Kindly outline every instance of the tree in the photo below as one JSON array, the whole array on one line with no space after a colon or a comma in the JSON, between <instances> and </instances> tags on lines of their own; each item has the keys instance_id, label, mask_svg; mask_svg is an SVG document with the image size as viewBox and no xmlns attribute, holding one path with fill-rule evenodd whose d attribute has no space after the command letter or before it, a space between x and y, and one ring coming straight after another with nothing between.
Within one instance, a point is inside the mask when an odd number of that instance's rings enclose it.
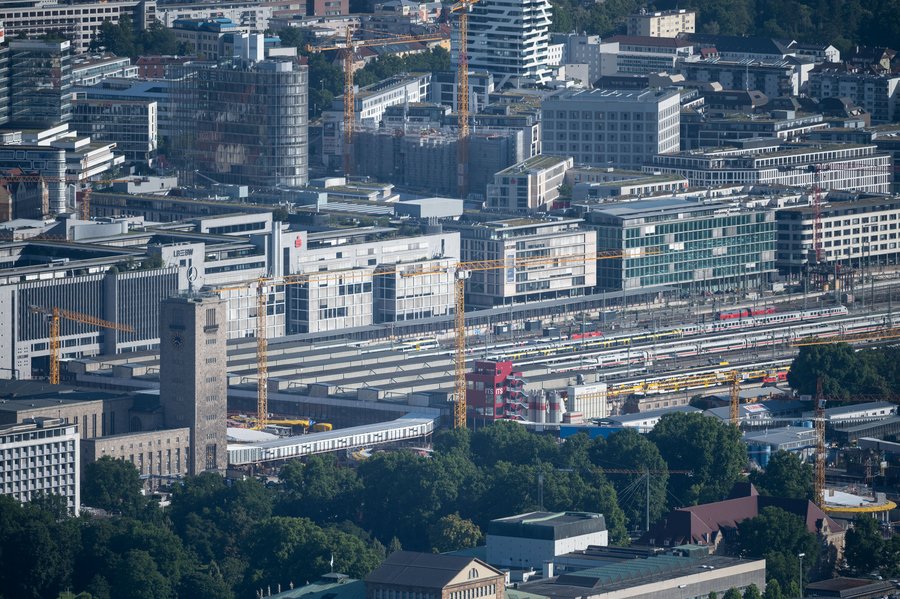
<instances>
[{"instance_id":1,"label":"tree","mask_svg":"<svg viewBox=\"0 0 900 599\"><path fill-rule=\"evenodd\" d=\"M553 440L547 436L533 434L516 422L501 420L487 427L482 428L471 435L471 449L473 461L479 466L489 466L501 461L520 464L531 464L539 462L552 462L558 450Z\"/></svg>"},{"instance_id":2,"label":"tree","mask_svg":"<svg viewBox=\"0 0 900 599\"><path fill-rule=\"evenodd\" d=\"M178 586L178 596L194 599L234 599L235 595L216 567L193 570L183 577Z\"/></svg>"},{"instance_id":3,"label":"tree","mask_svg":"<svg viewBox=\"0 0 900 599\"><path fill-rule=\"evenodd\" d=\"M110 587L112 591L112 599L170 599L172 590L169 578L162 574L153 558L145 551L138 549L129 550L119 561L113 570Z\"/></svg>"},{"instance_id":4,"label":"tree","mask_svg":"<svg viewBox=\"0 0 900 599\"><path fill-rule=\"evenodd\" d=\"M142 493L142 485L139 472L132 463L122 460L105 456L96 461L86 464L83 472L81 494L82 502L86 505L125 515L137 515L146 503Z\"/></svg>"},{"instance_id":5,"label":"tree","mask_svg":"<svg viewBox=\"0 0 900 599\"><path fill-rule=\"evenodd\" d=\"M656 445L670 469L692 470L692 476L673 477L669 485L671 494L677 498L677 507L720 500L726 496L740 476L746 460L746 453L738 428L714 418L710 418L698 413L677 412L663 416L647 437Z\"/></svg>"},{"instance_id":6,"label":"tree","mask_svg":"<svg viewBox=\"0 0 900 599\"><path fill-rule=\"evenodd\" d=\"M474 548L482 539L481 530L471 520L463 519L457 514L451 514L441 518L429 527L428 536L433 552L440 553L466 548Z\"/></svg>"},{"instance_id":7,"label":"tree","mask_svg":"<svg viewBox=\"0 0 900 599\"><path fill-rule=\"evenodd\" d=\"M852 575L861 576L868 575L878 570L882 562L884 546L884 540L876 520L870 516L860 515L853 520L853 526L846 532L844 557L849 571Z\"/></svg>"},{"instance_id":8,"label":"tree","mask_svg":"<svg viewBox=\"0 0 900 599\"><path fill-rule=\"evenodd\" d=\"M780 450L771 456L764 472L752 472L749 480L756 486L760 493L777 497L812 500L814 496L814 487L813 483L814 471L811 465L802 461L798 455L788 451Z\"/></svg>"},{"instance_id":9,"label":"tree","mask_svg":"<svg viewBox=\"0 0 900 599\"><path fill-rule=\"evenodd\" d=\"M766 589L764 595L764 599L784 599L784 598L780 583L775 578L767 580Z\"/></svg>"},{"instance_id":10,"label":"tree","mask_svg":"<svg viewBox=\"0 0 900 599\"><path fill-rule=\"evenodd\" d=\"M754 584L750 584L745 590L743 594L743 599L763 599L758 587Z\"/></svg>"},{"instance_id":11,"label":"tree","mask_svg":"<svg viewBox=\"0 0 900 599\"><path fill-rule=\"evenodd\" d=\"M639 471L648 470L652 472L649 483L650 493L649 521L654 522L665 514L667 505L667 490L669 477L667 464L660 454L659 449L645 436L632 429L626 429L610 436L608 440L599 438L594 441L590 450L591 462L602 468L632 469ZM645 484L641 484L642 474L609 474L608 478L615 488L620 498L625 490L640 485L640 489L631 494L632 500L621 504L630 530L643 529L646 513Z\"/></svg>"},{"instance_id":12,"label":"tree","mask_svg":"<svg viewBox=\"0 0 900 599\"><path fill-rule=\"evenodd\" d=\"M739 591L734 588L731 588L723 595L723 599L741 599L741 595Z\"/></svg>"},{"instance_id":13,"label":"tree","mask_svg":"<svg viewBox=\"0 0 900 599\"><path fill-rule=\"evenodd\" d=\"M143 54L157 54L166 55L185 54L187 49L184 44L178 42L173 31L159 22L154 22L148 29L137 31L130 17L122 15L115 24L107 19L102 23L90 46L91 51L105 50L120 56L126 56L134 59Z\"/></svg>"},{"instance_id":14,"label":"tree","mask_svg":"<svg viewBox=\"0 0 900 599\"><path fill-rule=\"evenodd\" d=\"M900 536L894 535L892 538L884 542L881 559L881 576L884 578L897 578L900 574Z\"/></svg>"},{"instance_id":15,"label":"tree","mask_svg":"<svg viewBox=\"0 0 900 599\"><path fill-rule=\"evenodd\" d=\"M795 581L799 571L799 553L805 553L804 578L808 578L820 555L820 545L815 535L807 530L804 522L798 516L775 507L765 507L758 516L738 523L737 545L741 555L756 558L765 558L768 577L776 579L783 588Z\"/></svg>"},{"instance_id":16,"label":"tree","mask_svg":"<svg viewBox=\"0 0 900 599\"><path fill-rule=\"evenodd\" d=\"M362 485L354 469L340 467L335 456L330 454L321 456L311 456L306 463L296 460L288 461L279 473L283 484L284 492L281 497L279 511L285 515L307 517L318 523L335 522L356 517L359 505Z\"/></svg>"},{"instance_id":17,"label":"tree","mask_svg":"<svg viewBox=\"0 0 900 599\"><path fill-rule=\"evenodd\" d=\"M849 344L840 343L834 344L803 346L791 366L788 376L788 383L800 394L815 395L817 387L817 381L821 381L823 393L827 398L849 399L856 395L863 395L889 397L893 395L891 384L872 365L883 355L880 350L865 352L856 352Z\"/></svg>"}]
</instances>

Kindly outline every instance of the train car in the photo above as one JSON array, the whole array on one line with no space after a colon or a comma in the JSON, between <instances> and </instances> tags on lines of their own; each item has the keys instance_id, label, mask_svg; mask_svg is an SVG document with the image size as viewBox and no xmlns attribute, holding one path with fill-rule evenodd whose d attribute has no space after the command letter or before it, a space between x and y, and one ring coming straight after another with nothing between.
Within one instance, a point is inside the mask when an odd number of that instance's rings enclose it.
<instances>
[{"instance_id":1,"label":"train car","mask_svg":"<svg viewBox=\"0 0 900 599\"><path fill-rule=\"evenodd\" d=\"M717 312L715 316L717 320L726 320L737 319L760 316L777 313L777 309L773 307L764 307L762 308L746 308L730 311L723 311Z\"/></svg>"}]
</instances>

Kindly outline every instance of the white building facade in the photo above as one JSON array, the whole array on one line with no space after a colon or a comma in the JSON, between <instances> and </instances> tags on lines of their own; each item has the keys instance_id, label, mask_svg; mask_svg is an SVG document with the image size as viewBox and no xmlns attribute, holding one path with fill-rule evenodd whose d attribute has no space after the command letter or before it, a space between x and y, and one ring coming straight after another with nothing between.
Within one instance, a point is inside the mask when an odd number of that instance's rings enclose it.
<instances>
[{"instance_id":1,"label":"white building facade","mask_svg":"<svg viewBox=\"0 0 900 599\"><path fill-rule=\"evenodd\" d=\"M680 147L680 107L679 92L672 90L596 90L564 91L545 99L542 105L543 119L543 151L549 154L574 157L575 163L596 166L618 166L626 168L640 168L655 154L664 154L678 151Z\"/></svg>"},{"instance_id":2,"label":"white building facade","mask_svg":"<svg viewBox=\"0 0 900 599\"><path fill-rule=\"evenodd\" d=\"M514 85L520 80L528 80L541 84L550 80L549 57L549 29L551 22L551 6L548 0L485 0L472 5L468 21L468 53L470 69L489 71L494 77L498 87L504 87L508 82ZM455 28L452 39L452 62L457 63L459 53L458 30Z\"/></svg>"}]
</instances>

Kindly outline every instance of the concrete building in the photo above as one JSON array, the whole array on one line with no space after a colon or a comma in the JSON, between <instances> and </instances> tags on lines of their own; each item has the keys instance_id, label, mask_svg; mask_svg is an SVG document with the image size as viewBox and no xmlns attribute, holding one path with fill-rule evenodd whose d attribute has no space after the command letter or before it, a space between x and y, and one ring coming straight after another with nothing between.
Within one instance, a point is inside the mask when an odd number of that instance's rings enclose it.
<instances>
[{"instance_id":1,"label":"concrete building","mask_svg":"<svg viewBox=\"0 0 900 599\"><path fill-rule=\"evenodd\" d=\"M5 464L0 470L0 494L11 496L22 502L28 502L38 494L49 494L63 497L70 512L77 515L80 509L80 452L77 426L60 419L48 418L35 418L20 423L0 425L0 463Z\"/></svg>"},{"instance_id":2,"label":"concrete building","mask_svg":"<svg viewBox=\"0 0 900 599\"><path fill-rule=\"evenodd\" d=\"M404 551L395 551L389 555L381 565L365 577L366 599L386 599L416 596L425 599L463 599L479 597L490 599L504 599L505 578L502 572L475 558L442 554L433 554Z\"/></svg>"},{"instance_id":3,"label":"concrete building","mask_svg":"<svg viewBox=\"0 0 900 599\"><path fill-rule=\"evenodd\" d=\"M397 75L359 89L354 96L354 121L358 127L377 129L381 126L385 110L392 106L418 103L427 101L430 94L431 74L418 74L416 75ZM322 147L326 166L339 168L343 154L343 96L333 100L331 109L322 113L323 127L323 138Z\"/></svg>"},{"instance_id":4,"label":"concrete building","mask_svg":"<svg viewBox=\"0 0 900 599\"><path fill-rule=\"evenodd\" d=\"M804 89L814 65L811 61L795 59L786 60L781 58L759 61L743 60L727 60L719 58L697 58L693 60L680 60L676 67L677 73L683 75L687 81L701 83L719 83L725 90L757 90L772 98L787 96L797 96Z\"/></svg>"},{"instance_id":5,"label":"concrete building","mask_svg":"<svg viewBox=\"0 0 900 599\"><path fill-rule=\"evenodd\" d=\"M616 73L616 66L615 62L617 45L603 42L599 36L574 33L552 33L551 38L552 43L563 45L562 60L561 64L565 65L574 64L583 64L588 66L588 76L591 86L603 75L610 75Z\"/></svg>"},{"instance_id":6,"label":"concrete building","mask_svg":"<svg viewBox=\"0 0 900 599\"><path fill-rule=\"evenodd\" d=\"M811 189L815 183L823 190L847 190L874 193L889 193L891 186L891 156L880 152L876 145L842 144L783 144L774 140L770 142L760 141L745 149L732 147L712 150L658 154L652 158L652 165L644 167L644 171L677 174L687 177L691 186L705 188L726 185L779 185Z\"/></svg>"},{"instance_id":7,"label":"concrete building","mask_svg":"<svg viewBox=\"0 0 900 599\"><path fill-rule=\"evenodd\" d=\"M559 187L564 183L566 172L574 166L573 159L559 156L539 155L511 166L495 174L493 183L487 186L487 209L509 212L529 212L549 210L559 195Z\"/></svg>"},{"instance_id":8,"label":"concrete building","mask_svg":"<svg viewBox=\"0 0 900 599\"><path fill-rule=\"evenodd\" d=\"M585 421L597 418L606 418L609 414L607 383L600 383L571 385L566 388L566 410L570 413L579 413Z\"/></svg>"},{"instance_id":9,"label":"concrete building","mask_svg":"<svg viewBox=\"0 0 900 599\"><path fill-rule=\"evenodd\" d=\"M515 86L528 81L543 84L550 80L550 71L548 63L549 27L551 23L551 6L547 0L485 0L472 6L468 20L468 54L470 69L487 71L493 75L497 87L502 88L509 84ZM458 31L453 29L451 60L455 65L458 58Z\"/></svg>"},{"instance_id":10,"label":"concrete building","mask_svg":"<svg viewBox=\"0 0 900 599\"><path fill-rule=\"evenodd\" d=\"M764 559L752 560L709 555L706 548L693 545L673 546L648 550L625 548L593 548L568 554L554 561L552 575L518 585L518 591L534 596L557 599L679 599L707 597L712 593L722 597L730 588L741 592L752 584L761 590L766 586L766 563ZM557 574L555 566L558 562L564 572Z\"/></svg>"},{"instance_id":11,"label":"concrete building","mask_svg":"<svg viewBox=\"0 0 900 599\"><path fill-rule=\"evenodd\" d=\"M649 12L644 10L636 14L629 15L627 19L627 32L629 36L645 36L669 38L675 38L681 33L695 33L696 13L685 9Z\"/></svg>"},{"instance_id":12,"label":"concrete building","mask_svg":"<svg viewBox=\"0 0 900 599\"><path fill-rule=\"evenodd\" d=\"M574 157L575 163L596 166L612 165L640 169L651 155L678 151L680 146L679 135L680 111L678 91L666 90L621 91L596 89L577 91L565 91L547 98L543 101L543 151L549 154Z\"/></svg>"},{"instance_id":13,"label":"concrete building","mask_svg":"<svg viewBox=\"0 0 900 599\"><path fill-rule=\"evenodd\" d=\"M744 209L724 203L704 202L673 198L597 204L586 215L587 226L597 230L597 250L602 251L616 250L623 253L625 258L604 260L598 263L598 286L603 290L630 289L659 285L671 285L687 289L711 291L739 288L754 288L768 281L775 273L775 213L769 209Z\"/></svg>"},{"instance_id":14,"label":"concrete building","mask_svg":"<svg viewBox=\"0 0 900 599\"><path fill-rule=\"evenodd\" d=\"M466 305L486 307L582 295L596 284L597 263L595 259L596 245L596 234L584 227L582 219L564 219L542 220L524 218L480 223L463 223L448 225L461 233L462 261L485 260L506 261L506 268L472 272L466 286ZM517 266L523 261L545 259L546 263Z\"/></svg>"},{"instance_id":15,"label":"concrete building","mask_svg":"<svg viewBox=\"0 0 900 599\"><path fill-rule=\"evenodd\" d=\"M190 428L190 445L186 460L188 474L195 475L208 471L224 473L227 465L226 437L227 377L225 369L227 361L226 346L227 314L225 301L215 296L189 294L165 299L160 303L159 316L160 362L160 404L163 409L166 428Z\"/></svg>"},{"instance_id":16,"label":"concrete building","mask_svg":"<svg viewBox=\"0 0 900 599\"><path fill-rule=\"evenodd\" d=\"M436 72L432 74L429 101L450 107L455 115L457 108L457 81L458 71L452 71ZM476 114L490 103L490 96L494 91L494 78L492 74L486 71L470 71L468 78L469 88L469 109L472 114Z\"/></svg>"},{"instance_id":17,"label":"concrete building","mask_svg":"<svg viewBox=\"0 0 900 599\"><path fill-rule=\"evenodd\" d=\"M558 556L575 551L586 549L590 546L606 546L608 542L608 532L603 514L584 512L532 512L493 520L489 523L486 538L486 561L496 567L520 569L542 569L547 562L551 562Z\"/></svg>"},{"instance_id":18,"label":"concrete building","mask_svg":"<svg viewBox=\"0 0 900 599\"><path fill-rule=\"evenodd\" d=\"M269 29L278 29L270 26L269 21L277 12L284 11L292 12L305 10L306 0L269 0L265 2L257 2L253 0L232 0L211 5L207 2L168 2L158 7L156 13L158 18L165 26L170 27L179 19L204 19L223 18L228 19L239 26L243 30L262 33Z\"/></svg>"},{"instance_id":19,"label":"concrete building","mask_svg":"<svg viewBox=\"0 0 900 599\"><path fill-rule=\"evenodd\" d=\"M667 174L658 174L609 168L578 166L567 171L564 181L572 187L572 202L576 203L625 196L639 196L660 195L664 193L676 193L688 189L688 180L683 176Z\"/></svg>"},{"instance_id":20,"label":"concrete building","mask_svg":"<svg viewBox=\"0 0 900 599\"><path fill-rule=\"evenodd\" d=\"M606 40L606 44L615 57L615 73L625 75L646 75L658 73L674 73L679 60L686 60L694 55L694 45L687 40L667 37L635 36L614 36Z\"/></svg>"},{"instance_id":21,"label":"concrete building","mask_svg":"<svg viewBox=\"0 0 900 599\"><path fill-rule=\"evenodd\" d=\"M153 101L113 101L94 99L76 99L73 103L73 114L70 126L80 134L90 136L93 141L114 143L117 152L122 154L126 163L153 166L159 145L158 132L158 104Z\"/></svg>"},{"instance_id":22,"label":"concrete building","mask_svg":"<svg viewBox=\"0 0 900 599\"><path fill-rule=\"evenodd\" d=\"M811 427L796 427L788 426L744 433L743 438L750 460L762 468L766 468L771 455L779 451L786 451L796 454L804 463L815 454L817 432Z\"/></svg>"},{"instance_id":23,"label":"concrete building","mask_svg":"<svg viewBox=\"0 0 900 599\"><path fill-rule=\"evenodd\" d=\"M690 150L728 146L740 140L759 138L778 139L784 142L798 141L813 132L826 129L829 125L821 114L798 114L792 111L776 111L761 114L727 113L712 114L682 113L681 122L681 150Z\"/></svg>"},{"instance_id":24,"label":"concrete building","mask_svg":"<svg viewBox=\"0 0 900 599\"><path fill-rule=\"evenodd\" d=\"M37 374L47 374L49 350L49 324L44 314L30 312L29 306L57 307L98 317L108 321L126 324L135 329L134 333L105 330L64 319L61 323L61 358L65 360L77 357L147 350L158 342L157 304L160 300L179 288L178 268L149 268L145 270L128 270L126 264L139 265L144 259L140 251L82 246L66 256L58 242L33 241L6 244L0 247L0 256L9 266L0 273L0 377L28 379Z\"/></svg>"},{"instance_id":25,"label":"concrete building","mask_svg":"<svg viewBox=\"0 0 900 599\"><path fill-rule=\"evenodd\" d=\"M864 71L855 71L831 65L823 65L810 73L809 80L808 95L819 100L834 97L846 97L869 112L873 124L894 122L900 117L900 76Z\"/></svg>"},{"instance_id":26,"label":"concrete building","mask_svg":"<svg viewBox=\"0 0 900 599\"><path fill-rule=\"evenodd\" d=\"M105 457L124 460L134 465L142 479L151 482L148 486L155 487L160 481L180 478L189 475L191 430L186 428L169 429L106 435L82 441L82 447L85 463L90 463Z\"/></svg>"},{"instance_id":27,"label":"concrete building","mask_svg":"<svg viewBox=\"0 0 900 599\"><path fill-rule=\"evenodd\" d=\"M10 37L39 37L46 34L61 34L71 41L74 53L83 53L88 51L103 22L107 21L117 24L123 15L129 17L136 30L146 30L156 21L156 2L152 0L115 0L108 2L78 2L72 3L41 0L26 0L22 2L4 2L0 7L0 20L4 25L6 35Z\"/></svg>"},{"instance_id":28,"label":"concrete building","mask_svg":"<svg viewBox=\"0 0 900 599\"><path fill-rule=\"evenodd\" d=\"M71 83L73 87L95 85L104 79L112 77L121 78L136 78L138 74L138 67L131 64L131 60L127 57L120 57L110 54L100 54L102 55L77 56L73 59L71 71Z\"/></svg>"},{"instance_id":29,"label":"concrete building","mask_svg":"<svg viewBox=\"0 0 900 599\"><path fill-rule=\"evenodd\" d=\"M900 259L900 249L898 245L898 226L900 222L900 197L868 197L862 196L847 200L826 200L820 205L821 223L821 243L823 258L826 262L840 262L859 266L877 264L897 263ZM777 231L777 267L783 271L790 273L798 273L809 264L815 252L814 242L815 208L811 205L784 208L776 211Z\"/></svg>"},{"instance_id":30,"label":"concrete building","mask_svg":"<svg viewBox=\"0 0 900 599\"><path fill-rule=\"evenodd\" d=\"M240 33L241 29L229 19L221 17L206 19L176 19L170 27L178 41L184 44L188 48L187 52L201 60L219 60L225 57L225 49L224 37L229 34Z\"/></svg>"},{"instance_id":31,"label":"concrete building","mask_svg":"<svg viewBox=\"0 0 900 599\"><path fill-rule=\"evenodd\" d=\"M391 230L359 230L309 233L305 249L297 251L288 264L290 274L309 276L309 283L288 286L288 333L331 331L370 325L376 322L396 322L419 317L449 315L454 307L453 273L450 265L460 259L459 233L441 233L377 241L377 235Z\"/></svg>"},{"instance_id":32,"label":"concrete building","mask_svg":"<svg viewBox=\"0 0 900 599\"><path fill-rule=\"evenodd\" d=\"M173 80L160 78L156 79L143 79L116 78L105 79L96 85L87 87L77 87L73 89L78 100L105 100L113 103L124 102L155 102L157 106L157 131L159 139L175 143L184 130L180 111L176 111L174 87L177 83ZM181 65L171 65L171 70L182 69Z\"/></svg>"},{"instance_id":33,"label":"concrete building","mask_svg":"<svg viewBox=\"0 0 900 599\"><path fill-rule=\"evenodd\" d=\"M188 63L184 67L190 74L175 86L176 108L183 124L176 143L177 153L183 160L189 176L196 170L204 177L220 183L244 185L255 187L300 187L308 181L308 118L307 69L293 57L263 59L262 35L250 38L240 57L228 62L210 63Z\"/></svg>"}]
</instances>

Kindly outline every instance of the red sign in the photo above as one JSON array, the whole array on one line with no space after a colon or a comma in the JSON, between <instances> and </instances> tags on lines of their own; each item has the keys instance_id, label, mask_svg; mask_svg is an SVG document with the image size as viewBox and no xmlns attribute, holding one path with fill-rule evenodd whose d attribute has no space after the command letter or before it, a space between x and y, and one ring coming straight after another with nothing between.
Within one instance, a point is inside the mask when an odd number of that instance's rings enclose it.
<instances>
[{"instance_id":1,"label":"red sign","mask_svg":"<svg viewBox=\"0 0 900 599\"><path fill-rule=\"evenodd\" d=\"M294 241L294 246L295 248L299 248L302 247L302 238L300 237L296 237Z\"/></svg>"}]
</instances>

